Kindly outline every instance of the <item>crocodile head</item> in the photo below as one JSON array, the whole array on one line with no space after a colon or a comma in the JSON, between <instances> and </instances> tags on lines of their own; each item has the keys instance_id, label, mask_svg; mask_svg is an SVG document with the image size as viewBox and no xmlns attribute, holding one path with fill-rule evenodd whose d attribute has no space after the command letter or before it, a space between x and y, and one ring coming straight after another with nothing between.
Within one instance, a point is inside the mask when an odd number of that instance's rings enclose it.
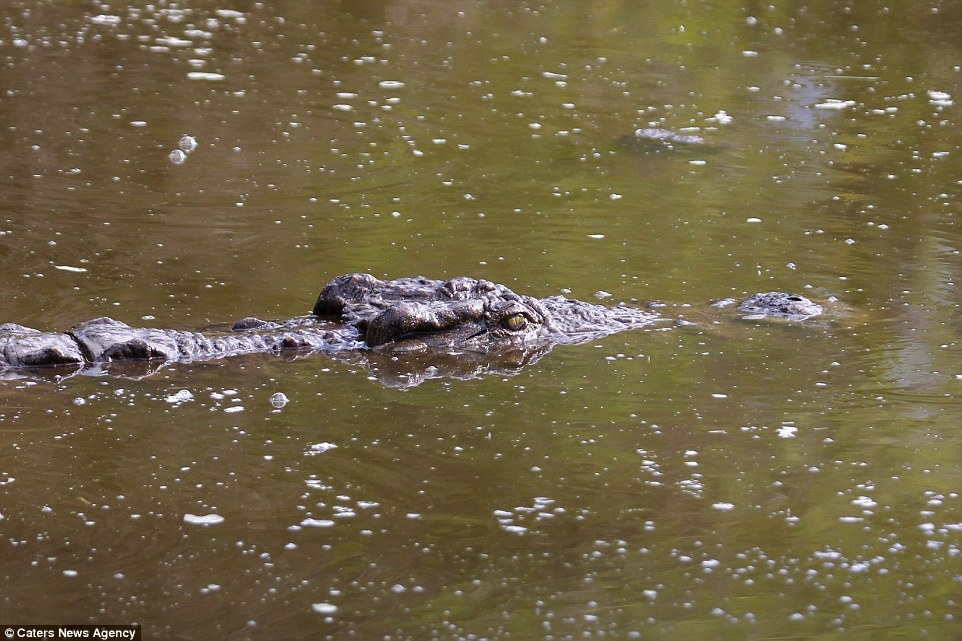
<instances>
[{"instance_id":1,"label":"crocodile head","mask_svg":"<svg viewBox=\"0 0 962 641\"><path fill-rule=\"evenodd\" d=\"M533 345L548 333L550 323L548 314L539 300L516 294L506 287L484 280L462 277L441 281L418 277L382 281L368 274L349 274L336 279L324 287L312 311L317 317L334 317L346 324L355 327L368 347L390 349L442 348L487 350L496 347Z\"/></svg>"}]
</instances>

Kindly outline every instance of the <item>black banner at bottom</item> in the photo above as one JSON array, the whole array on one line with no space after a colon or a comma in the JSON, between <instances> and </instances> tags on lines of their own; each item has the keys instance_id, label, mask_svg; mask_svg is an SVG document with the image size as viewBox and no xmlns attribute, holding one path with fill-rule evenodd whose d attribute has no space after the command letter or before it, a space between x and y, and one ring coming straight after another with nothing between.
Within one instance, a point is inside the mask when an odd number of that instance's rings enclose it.
<instances>
[{"instance_id":1,"label":"black banner at bottom","mask_svg":"<svg viewBox=\"0 0 962 641\"><path fill-rule=\"evenodd\" d=\"M55 641L70 639L133 641L141 641L141 625L8 625L0 624L3 636L0 641L25 639Z\"/></svg>"}]
</instances>

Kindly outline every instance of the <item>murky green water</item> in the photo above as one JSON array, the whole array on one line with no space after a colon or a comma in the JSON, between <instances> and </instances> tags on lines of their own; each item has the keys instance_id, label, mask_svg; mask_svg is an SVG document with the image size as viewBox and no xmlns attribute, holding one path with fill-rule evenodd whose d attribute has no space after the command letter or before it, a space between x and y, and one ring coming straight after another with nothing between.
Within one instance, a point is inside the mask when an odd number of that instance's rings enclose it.
<instances>
[{"instance_id":1,"label":"murky green water","mask_svg":"<svg viewBox=\"0 0 962 641\"><path fill-rule=\"evenodd\" d=\"M1 320L57 331L99 315L163 327L197 327L247 316L286 317L308 312L321 285L340 273L486 277L532 295L689 303L699 326L616 335L596 344L559 348L513 376L432 380L406 390L383 385L365 367L313 357L290 361L263 356L165 368L147 377L14 378L0 382L0 623L141 623L149 639L618 639L962 639L962 420L960 347L960 94L962 14L957 3L504 2L36 3L6 0L0 7L0 271L5 290ZM714 320L705 301L774 288L835 302L831 319L802 326ZM653 153L624 137L646 126L705 136L707 146ZM168 158L183 133L199 143L180 165Z\"/></svg>"}]
</instances>

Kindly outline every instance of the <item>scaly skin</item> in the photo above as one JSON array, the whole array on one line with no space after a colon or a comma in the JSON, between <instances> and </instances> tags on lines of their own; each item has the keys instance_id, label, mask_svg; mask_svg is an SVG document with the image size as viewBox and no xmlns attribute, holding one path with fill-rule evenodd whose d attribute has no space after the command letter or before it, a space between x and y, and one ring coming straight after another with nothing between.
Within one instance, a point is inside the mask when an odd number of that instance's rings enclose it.
<instances>
[{"instance_id":1,"label":"scaly skin","mask_svg":"<svg viewBox=\"0 0 962 641\"><path fill-rule=\"evenodd\" d=\"M554 345L584 343L617 332L650 326L663 319L650 311L625 306L607 307L557 296L539 299L517 294L502 285L463 276L443 281L419 277L382 281L368 274L349 274L334 279L323 289L310 315L276 323L250 318L238 322L230 332L197 332L167 329L134 328L105 316L82 323L65 333L47 333L13 324L0 325L0 369L54 367L87 368L131 361L194 362L252 353L327 353L352 362L349 353L371 351L381 354L434 354L449 363L459 358L470 364L469 371L497 370L507 359L514 367L537 359ZM821 307L800 296L772 292L753 295L738 308L754 315L766 315L801 320L820 314Z\"/></svg>"}]
</instances>

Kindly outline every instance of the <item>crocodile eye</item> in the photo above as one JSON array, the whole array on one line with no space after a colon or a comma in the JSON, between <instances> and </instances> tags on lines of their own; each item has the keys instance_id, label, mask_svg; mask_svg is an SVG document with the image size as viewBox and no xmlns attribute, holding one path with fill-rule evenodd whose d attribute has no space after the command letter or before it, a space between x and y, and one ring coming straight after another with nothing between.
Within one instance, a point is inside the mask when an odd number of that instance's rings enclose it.
<instances>
[{"instance_id":1,"label":"crocodile eye","mask_svg":"<svg viewBox=\"0 0 962 641\"><path fill-rule=\"evenodd\" d=\"M528 322L524 315L520 313L516 313L505 317L501 321L501 325L505 328L512 331L521 331L527 327Z\"/></svg>"}]
</instances>

